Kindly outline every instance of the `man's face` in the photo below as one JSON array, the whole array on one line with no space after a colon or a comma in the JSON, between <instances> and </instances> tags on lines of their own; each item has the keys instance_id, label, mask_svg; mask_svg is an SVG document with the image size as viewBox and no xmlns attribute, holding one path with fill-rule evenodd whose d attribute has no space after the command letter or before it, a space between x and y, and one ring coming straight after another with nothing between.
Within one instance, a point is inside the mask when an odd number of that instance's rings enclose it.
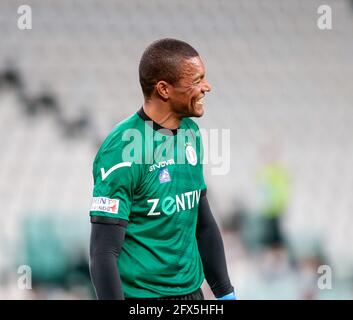
<instances>
[{"instance_id":1,"label":"man's face","mask_svg":"<svg viewBox=\"0 0 353 320\"><path fill-rule=\"evenodd\" d=\"M192 58L183 60L180 68L181 76L178 83L170 86L169 100L173 110L177 114L183 117L201 117L204 112L203 106L205 93L210 91L211 87L205 77L205 67L200 57L194 57Z\"/></svg>"}]
</instances>

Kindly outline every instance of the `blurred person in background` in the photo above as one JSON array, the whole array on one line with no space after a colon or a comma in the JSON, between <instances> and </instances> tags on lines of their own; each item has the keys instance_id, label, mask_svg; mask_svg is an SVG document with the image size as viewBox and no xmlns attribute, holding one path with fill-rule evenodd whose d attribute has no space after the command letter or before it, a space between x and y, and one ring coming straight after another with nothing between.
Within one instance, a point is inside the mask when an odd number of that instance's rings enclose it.
<instances>
[{"instance_id":1,"label":"blurred person in background","mask_svg":"<svg viewBox=\"0 0 353 320\"><path fill-rule=\"evenodd\" d=\"M273 161L265 164L258 174L257 180L261 201L261 208L260 208L264 224L264 230L263 243L266 247L275 248L283 246L285 241L283 232L281 226L281 219L287 208L290 195L289 176L287 170L278 162Z\"/></svg>"},{"instance_id":2,"label":"blurred person in background","mask_svg":"<svg viewBox=\"0 0 353 320\"><path fill-rule=\"evenodd\" d=\"M280 156L280 148L278 142L273 136L271 143L267 143L261 150L262 152L261 156L263 163L256 175L257 205L257 209L260 216L261 231L260 244L264 248L263 255L263 271L265 275L270 278L277 275L282 274L285 270L289 271L290 267L290 261L286 244L286 238L282 228L282 219L288 207L290 198L290 182L289 173L282 162Z\"/></svg>"},{"instance_id":3,"label":"blurred person in background","mask_svg":"<svg viewBox=\"0 0 353 320\"><path fill-rule=\"evenodd\" d=\"M205 77L205 68L201 58L195 49L185 42L172 39L164 39L153 42L145 51L140 61L139 70L140 82L145 100L142 109L117 125L103 143L95 158L93 171L94 179L93 201L90 213L92 225L90 248L90 263L91 277L98 299L159 299L204 300L201 286L205 277L216 298L224 300L235 300L235 294L228 275L222 239L207 199L201 156L202 144L197 124L189 117L201 117L203 113L204 95L212 89ZM129 142L123 140L123 134L132 129L138 130L143 135L139 150L133 150L146 161L146 154L155 154L155 159L151 162L126 161L124 150ZM154 141L165 139L172 142L167 157L163 158L160 151L161 145ZM190 130L195 134L184 143L179 143L183 130ZM173 156L185 153L182 164ZM153 137L147 138L148 125L153 133ZM147 141L152 140L152 145L146 146ZM163 159L167 160L161 165Z\"/></svg>"},{"instance_id":4,"label":"blurred person in background","mask_svg":"<svg viewBox=\"0 0 353 320\"><path fill-rule=\"evenodd\" d=\"M288 208L291 195L290 178L290 174L281 157L281 146L276 134L273 132L268 134L267 141L261 147L259 157L262 163L256 173L256 210L260 215L263 227L262 237L261 242L264 247L270 249L279 249L285 246L285 236L282 229L282 218Z\"/></svg>"}]
</instances>

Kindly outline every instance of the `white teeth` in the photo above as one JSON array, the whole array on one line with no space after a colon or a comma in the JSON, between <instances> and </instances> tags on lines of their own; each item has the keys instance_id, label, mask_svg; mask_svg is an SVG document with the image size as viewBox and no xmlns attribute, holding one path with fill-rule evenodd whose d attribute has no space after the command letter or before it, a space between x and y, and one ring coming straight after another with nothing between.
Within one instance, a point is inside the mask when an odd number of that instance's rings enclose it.
<instances>
[{"instance_id":1,"label":"white teeth","mask_svg":"<svg viewBox=\"0 0 353 320\"><path fill-rule=\"evenodd\" d=\"M203 104L204 103L204 99L203 98L197 101L198 104Z\"/></svg>"}]
</instances>

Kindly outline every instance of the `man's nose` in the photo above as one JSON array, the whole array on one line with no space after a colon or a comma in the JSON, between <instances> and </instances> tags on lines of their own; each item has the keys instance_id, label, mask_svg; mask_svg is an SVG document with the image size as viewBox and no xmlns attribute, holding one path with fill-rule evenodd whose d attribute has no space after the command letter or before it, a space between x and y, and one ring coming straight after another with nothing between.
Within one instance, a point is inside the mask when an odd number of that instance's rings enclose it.
<instances>
[{"instance_id":1,"label":"man's nose","mask_svg":"<svg viewBox=\"0 0 353 320\"><path fill-rule=\"evenodd\" d=\"M205 92L210 92L212 88L209 82L208 82L205 78L203 87L202 91Z\"/></svg>"}]
</instances>

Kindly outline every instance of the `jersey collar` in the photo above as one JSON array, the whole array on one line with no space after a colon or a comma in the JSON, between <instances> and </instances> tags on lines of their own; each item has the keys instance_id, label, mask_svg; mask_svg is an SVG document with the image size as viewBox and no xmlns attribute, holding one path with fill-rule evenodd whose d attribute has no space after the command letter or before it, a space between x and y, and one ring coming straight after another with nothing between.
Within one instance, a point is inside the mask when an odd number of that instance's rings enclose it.
<instances>
[{"instance_id":1,"label":"jersey collar","mask_svg":"<svg viewBox=\"0 0 353 320\"><path fill-rule=\"evenodd\" d=\"M178 129L168 129L162 126L155 122L144 112L143 107L141 107L137 112L141 119L145 121L148 121L148 123L152 122L153 126L153 129L157 131L158 130L167 130L161 133L168 135L172 135L170 134L171 132L173 136L177 134Z\"/></svg>"}]
</instances>

